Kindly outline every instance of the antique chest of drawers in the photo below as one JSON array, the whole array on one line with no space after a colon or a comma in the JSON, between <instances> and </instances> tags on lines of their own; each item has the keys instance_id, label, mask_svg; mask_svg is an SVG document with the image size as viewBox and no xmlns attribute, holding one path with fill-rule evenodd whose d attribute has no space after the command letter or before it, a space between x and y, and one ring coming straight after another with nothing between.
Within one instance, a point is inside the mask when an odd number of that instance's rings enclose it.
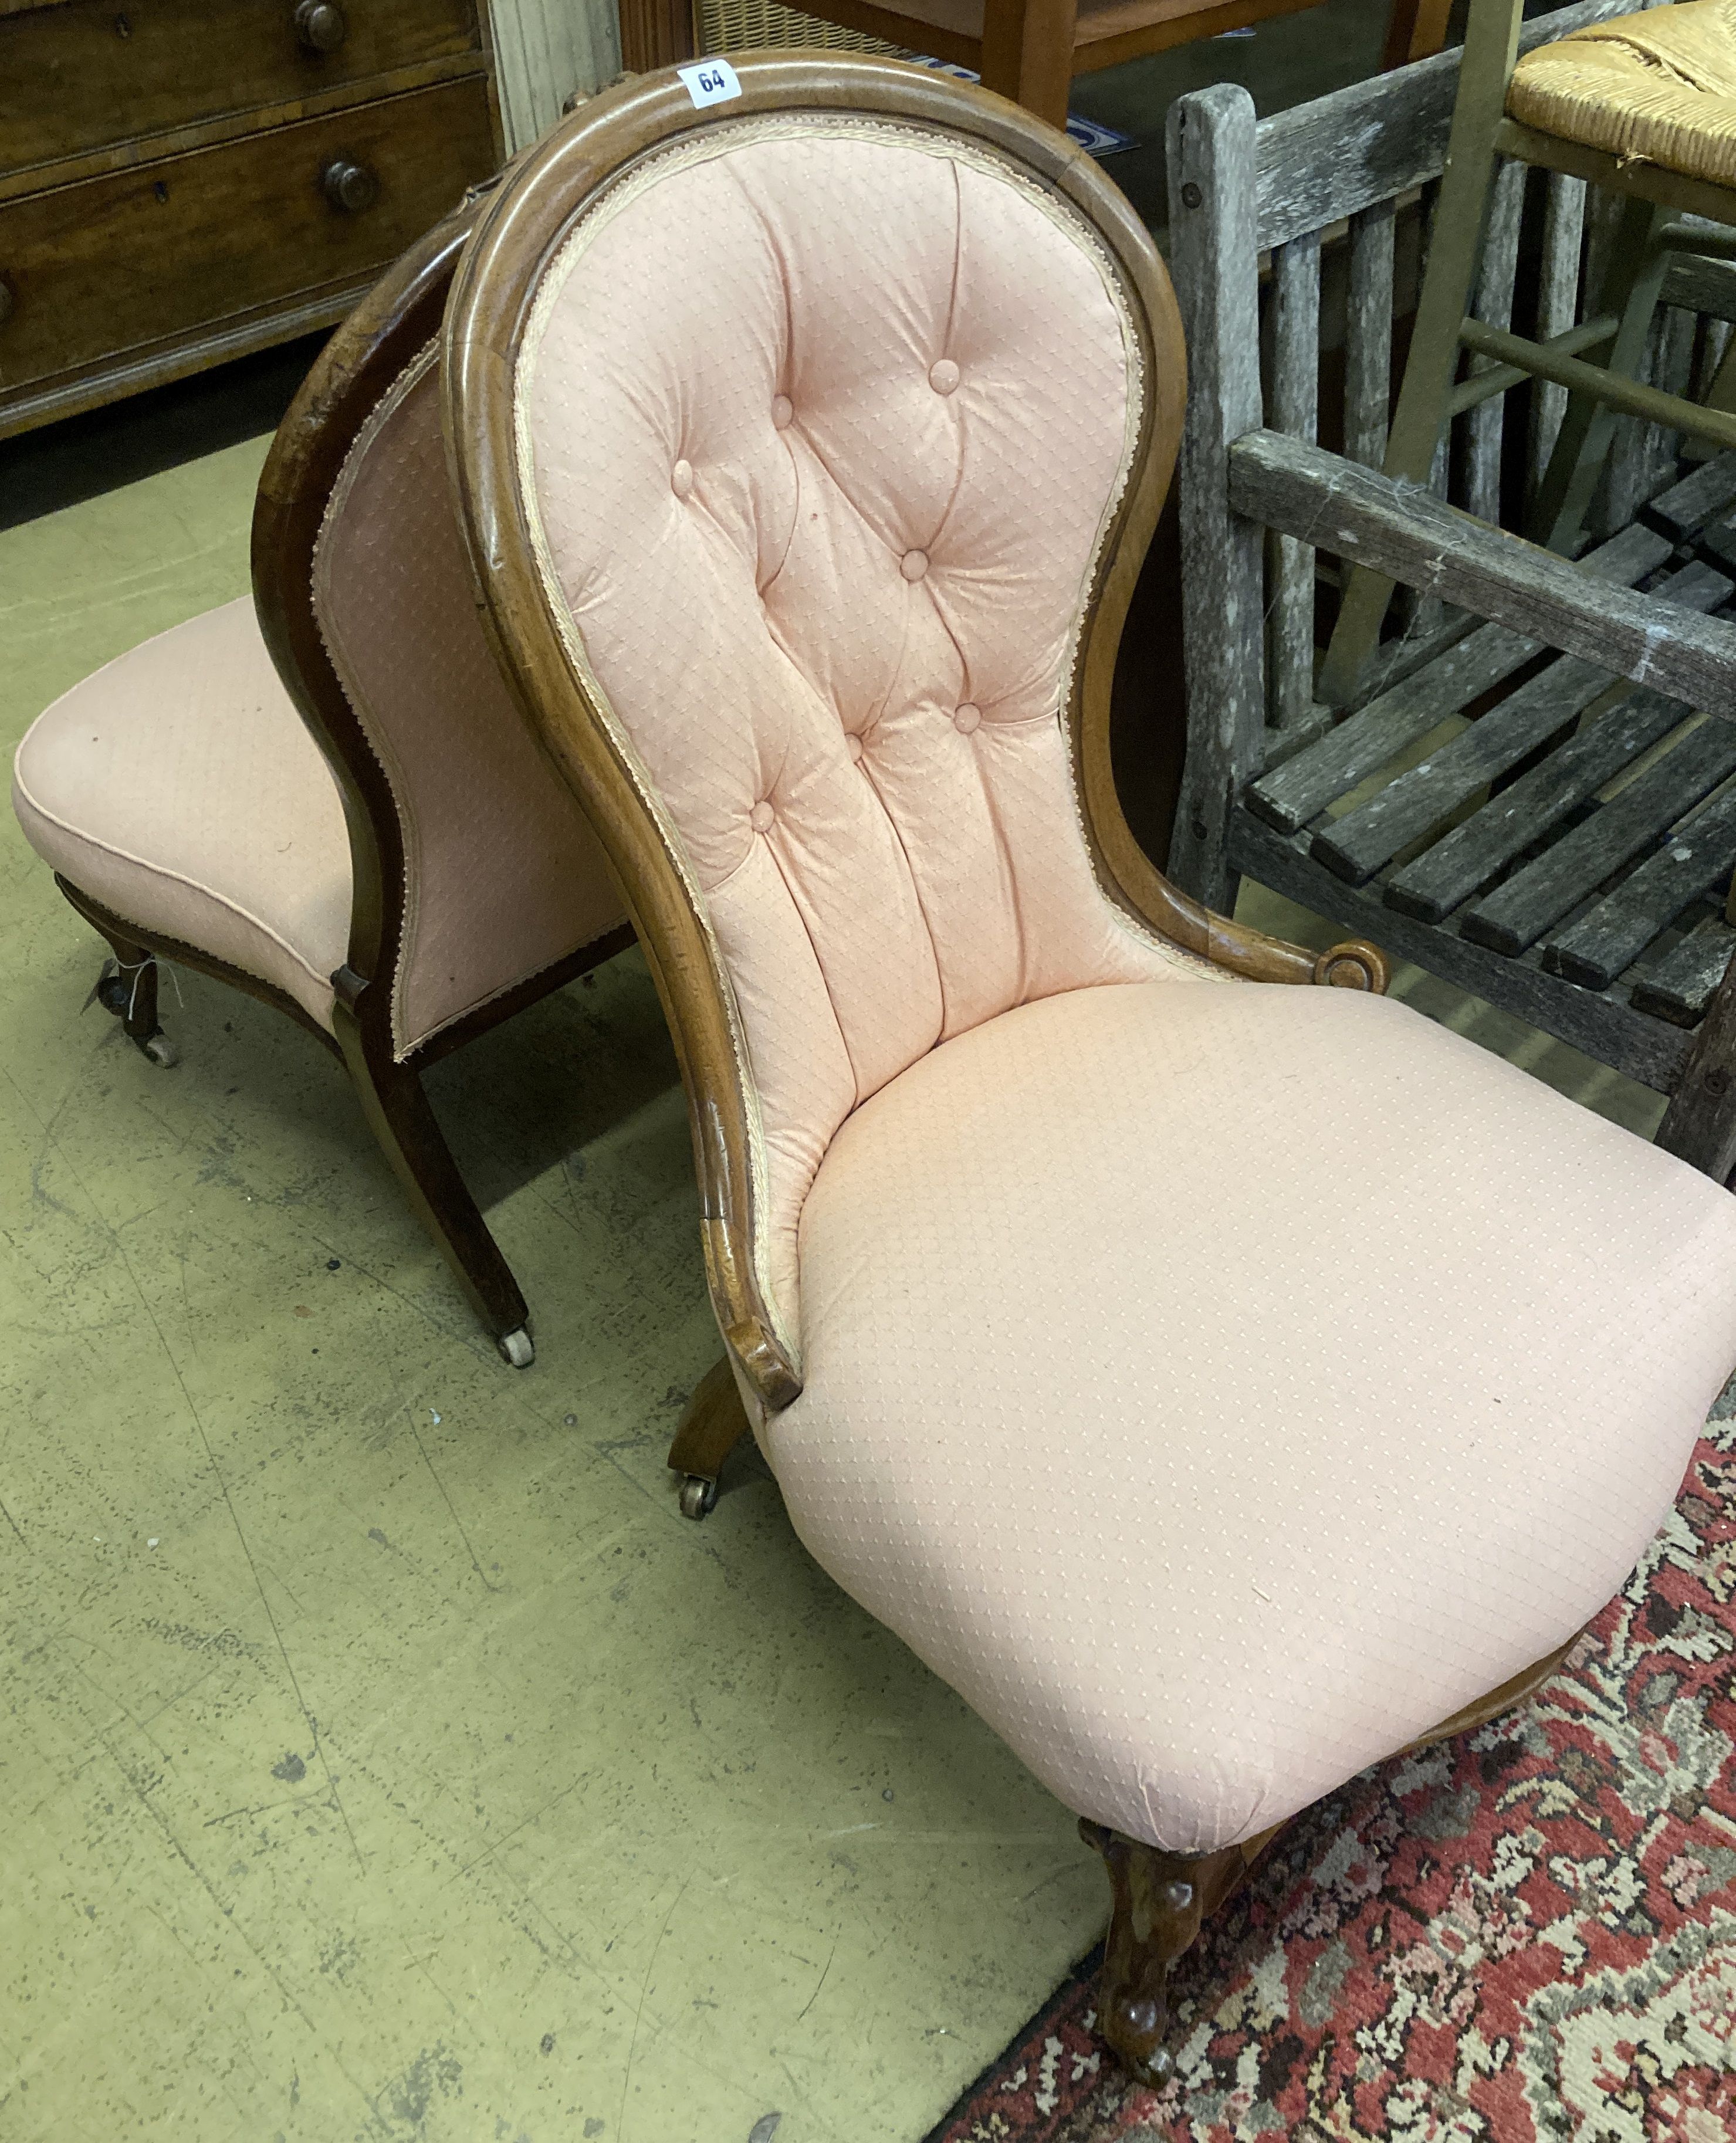
<instances>
[{"instance_id":1,"label":"antique chest of drawers","mask_svg":"<svg viewBox=\"0 0 1736 2143\"><path fill-rule=\"evenodd\" d=\"M336 321L396 255L499 163L499 130L483 14L468 0L0 0L0 438Z\"/></svg>"}]
</instances>

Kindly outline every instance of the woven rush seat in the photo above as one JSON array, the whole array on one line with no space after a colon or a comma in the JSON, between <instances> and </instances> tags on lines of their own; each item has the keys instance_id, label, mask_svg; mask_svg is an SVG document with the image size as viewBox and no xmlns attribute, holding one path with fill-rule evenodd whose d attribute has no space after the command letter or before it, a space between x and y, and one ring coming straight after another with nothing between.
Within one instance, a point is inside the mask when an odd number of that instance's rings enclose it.
<instances>
[{"instance_id":1,"label":"woven rush seat","mask_svg":"<svg viewBox=\"0 0 1736 2143\"><path fill-rule=\"evenodd\" d=\"M1683 0L1683 3L1601 22L1537 48L1518 61L1510 85L1506 108L1512 117L1545 133L1634 161L1650 162L1692 178L1723 185L1736 184L1736 0Z\"/></svg>"}]
</instances>

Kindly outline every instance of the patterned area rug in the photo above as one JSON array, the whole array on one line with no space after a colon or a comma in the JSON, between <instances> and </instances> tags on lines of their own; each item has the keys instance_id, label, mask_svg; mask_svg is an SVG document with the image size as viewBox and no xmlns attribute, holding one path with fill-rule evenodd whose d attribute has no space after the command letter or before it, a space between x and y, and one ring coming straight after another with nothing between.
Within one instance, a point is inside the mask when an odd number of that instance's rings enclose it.
<instances>
[{"instance_id":1,"label":"patterned area rug","mask_svg":"<svg viewBox=\"0 0 1736 2143\"><path fill-rule=\"evenodd\" d=\"M1266 2136L1318 2143L1725 2143L1736 2136L1736 1450L1735 1401L1727 1392L1689 1469L1672 1523L1554 1680L1523 1710L1447 1745L1367 1772L1295 1824L1172 1977L1177 2073L1160 2093L1130 2084L1095 2039L1091 1958L932 2133L928 2143L1249 2143Z\"/></svg>"}]
</instances>

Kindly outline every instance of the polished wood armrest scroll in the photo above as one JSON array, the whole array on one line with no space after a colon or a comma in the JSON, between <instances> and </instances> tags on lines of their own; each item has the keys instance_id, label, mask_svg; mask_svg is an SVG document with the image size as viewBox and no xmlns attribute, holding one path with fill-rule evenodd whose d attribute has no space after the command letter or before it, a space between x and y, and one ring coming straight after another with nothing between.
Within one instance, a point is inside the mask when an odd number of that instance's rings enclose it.
<instances>
[{"instance_id":1,"label":"polished wood armrest scroll","mask_svg":"<svg viewBox=\"0 0 1736 2143\"><path fill-rule=\"evenodd\" d=\"M1318 955L1305 948L1237 923L1203 907L1154 870L1150 874L1157 896L1150 907L1139 903L1149 923L1162 935L1222 967L1254 980L1346 987L1384 994L1390 980L1389 964L1379 948L1363 939L1340 942Z\"/></svg>"},{"instance_id":2,"label":"polished wood armrest scroll","mask_svg":"<svg viewBox=\"0 0 1736 2143\"><path fill-rule=\"evenodd\" d=\"M1381 949L1363 939L1342 942L1318 953L1219 915L1178 888L1152 865L1135 842L1116 807L1112 815L1100 804L1094 817L1107 876L1125 906L1161 937L1228 970L1256 981L1349 987L1383 995L1390 982L1390 965Z\"/></svg>"},{"instance_id":3,"label":"polished wood armrest scroll","mask_svg":"<svg viewBox=\"0 0 1736 2143\"><path fill-rule=\"evenodd\" d=\"M702 1220L703 1245L709 1289L725 1345L769 1413L780 1411L799 1396L803 1381L773 1329L769 1312L752 1271L744 1271L735 1250L746 1230L722 1215Z\"/></svg>"}]
</instances>

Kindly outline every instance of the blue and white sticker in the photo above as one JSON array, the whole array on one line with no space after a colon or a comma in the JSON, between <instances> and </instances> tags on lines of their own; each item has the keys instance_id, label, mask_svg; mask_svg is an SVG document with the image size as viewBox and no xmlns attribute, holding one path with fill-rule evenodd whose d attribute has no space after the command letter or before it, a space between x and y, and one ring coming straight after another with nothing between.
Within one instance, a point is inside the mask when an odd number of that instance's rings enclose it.
<instances>
[{"instance_id":1,"label":"blue and white sticker","mask_svg":"<svg viewBox=\"0 0 1736 2143\"><path fill-rule=\"evenodd\" d=\"M712 58L676 69L679 77L685 86L695 107L702 108L739 97L742 92L739 79L730 62L720 58Z\"/></svg>"}]
</instances>

